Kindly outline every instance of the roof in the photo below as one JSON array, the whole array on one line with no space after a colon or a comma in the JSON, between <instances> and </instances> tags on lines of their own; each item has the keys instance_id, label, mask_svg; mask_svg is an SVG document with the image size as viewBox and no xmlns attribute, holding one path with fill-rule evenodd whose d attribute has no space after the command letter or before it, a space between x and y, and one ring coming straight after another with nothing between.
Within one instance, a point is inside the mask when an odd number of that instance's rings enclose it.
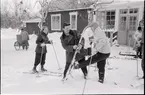
<instances>
[{"instance_id":1,"label":"roof","mask_svg":"<svg viewBox=\"0 0 145 95\"><path fill-rule=\"evenodd\" d=\"M117 1L114 0L114 2L110 4L103 4L103 7L107 8L110 7L115 7L127 5L129 4L130 5L135 5L133 4L138 5L140 6L141 4L144 5L144 1L133 1L135 2L129 1L131 2L125 1L119 1L115 0ZM93 9L93 5L89 6L91 7L82 8L72 9L61 10L51 11L48 13L62 12L72 11L83 10L89 10ZM105 2L104 1L104 3L105 3Z\"/></svg>"},{"instance_id":2,"label":"roof","mask_svg":"<svg viewBox=\"0 0 145 95\"><path fill-rule=\"evenodd\" d=\"M86 8L82 8L72 9L60 10L54 11L50 11L50 13L57 12L63 12L68 11L72 11L85 10L91 10L93 8L87 7Z\"/></svg>"},{"instance_id":3,"label":"roof","mask_svg":"<svg viewBox=\"0 0 145 95\"><path fill-rule=\"evenodd\" d=\"M22 22L27 23L34 23L41 22L41 18L36 18L34 19L25 20Z\"/></svg>"},{"instance_id":4,"label":"roof","mask_svg":"<svg viewBox=\"0 0 145 95\"><path fill-rule=\"evenodd\" d=\"M121 2L117 1L115 2L114 2L110 4L105 4L103 7L107 9L108 8L117 8L124 7L125 9L125 6L129 6L127 7L131 6L129 7L134 6L144 6L144 1L135 1L133 2L129 1L131 2L123 1L119 1Z\"/></svg>"}]
</instances>

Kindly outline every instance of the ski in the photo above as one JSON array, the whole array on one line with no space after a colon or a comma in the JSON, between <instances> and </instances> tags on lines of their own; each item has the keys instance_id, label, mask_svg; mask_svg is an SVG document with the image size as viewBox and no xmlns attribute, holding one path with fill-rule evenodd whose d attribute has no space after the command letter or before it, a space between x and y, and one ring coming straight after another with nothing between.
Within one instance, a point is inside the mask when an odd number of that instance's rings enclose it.
<instances>
[{"instance_id":1,"label":"ski","mask_svg":"<svg viewBox=\"0 0 145 95\"><path fill-rule=\"evenodd\" d=\"M36 74L36 77L41 77L43 75L50 76L54 76L61 77L63 73L58 72L46 71L43 72L41 71L37 72L22 72L25 74Z\"/></svg>"},{"instance_id":2,"label":"ski","mask_svg":"<svg viewBox=\"0 0 145 95\"><path fill-rule=\"evenodd\" d=\"M126 56L134 56L132 57L137 56L133 53L131 54L129 53L123 53L119 52L119 55Z\"/></svg>"},{"instance_id":3,"label":"ski","mask_svg":"<svg viewBox=\"0 0 145 95\"><path fill-rule=\"evenodd\" d=\"M131 87L136 88L141 87L139 86L144 86L144 83L140 84L137 85L135 84L130 84Z\"/></svg>"},{"instance_id":4,"label":"ski","mask_svg":"<svg viewBox=\"0 0 145 95\"><path fill-rule=\"evenodd\" d=\"M132 86L130 87L137 88L141 86L144 85L144 78L139 78L136 80L137 81L129 85Z\"/></svg>"},{"instance_id":5,"label":"ski","mask_svg":"<svg viewBox=\"0 0 145 95\"><path fill-rule=\"evenodd\" d=\"M115 59L128 60L136 60L136 58L131 58L125 57L121 57L111 56L113 57L109 57L109 59Z\"/></svg>"},{"instance_id":6,"label":"ski","mask_svg":"<svg viewBox=\"0 0 145 95\"><path fill-rule=\"evenodd\" d=\"M95 81L103 85L105 84L108 85L112 85L117 86L119 84L117 82L113 81L105 81L102 83L101 83L96 80L94 80L90 78L86 79L88 80Z\"/></svg>"},{"instance_id":7,"label":"ski","mask_svg":"<svg viewBox=\"0 0 145 95\"><path fill-rule=\"evenodd\" d=\"M54 76L61 77L62 75L62 73L56 72L49 71L51 72L45 71L47 72L42 72L41 75L50 76Z\"/></svg>"},{"instance_id":8,"label":"ski","mask_svg":"<svg viewBox=\"0 0 145 95\"><path fill-rule=\"evenodd\" d=\"M23 72L23 74L33 74L37 76L35 77L41 77L39 73L40 72L33 72L29 71L31 72Z\"/></svg>"},{"instance_id":9,"label":"ski","mask_svg":"<svg viewBox=\"0 0 145 95\"><path fill-rule=\"evenodd\" d=\"M60 72L49 71L45 71L47 72L55 74L64 74Z\"/></svg>"}]
</instances>

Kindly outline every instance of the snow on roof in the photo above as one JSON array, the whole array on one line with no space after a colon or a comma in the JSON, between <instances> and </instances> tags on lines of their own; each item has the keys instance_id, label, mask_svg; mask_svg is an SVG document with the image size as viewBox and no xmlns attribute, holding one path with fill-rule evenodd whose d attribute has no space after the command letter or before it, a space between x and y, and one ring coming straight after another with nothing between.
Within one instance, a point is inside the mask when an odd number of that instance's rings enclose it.
<instances>
[{"instance_id":1,"label":"snow on roof","mask_svg":"<svg viewBox=\"0 0 145 95\"><path fill-rule=\"evenodd\" d=\"M110 4L106 4L103 6L108 7L114 7L125 6L129 6L140 5L144 5L144 1L133 1L135 2L131 1L116 1Z\"/></svg>"},{"instance_id":2,"label":"snow on roof","mask_svg":"<svg viewBox=\"0 0 145 95\"><path fill-rule=\"evenodd\" d=\"M41 18L36 18L34 19L25 20L22 22L27 23L34 23L41 22Z\"/></svg>"},{"instance_id":3,"label":"snow on roof","mask_svg":"<svg viewBox=\"0 0 145 95\"><path fill-rule=\"evenodd\" d=\"M123 6L125 4L126 5L130 4L128 5L135 5L133 4L137 5L141 5L140 4L144 5L144 1L139 0L137 1L127 1L123 0L123 1L114 0L114 2L110 4L103 4L104 7L114 7ZM93 5L89 5L91 6L84 8L70 9L61 10L51 11L48 13L52 13L55 12L53 13L58 12L71 11L81 10L88 9L88 10L93 9ZM101 3L101 2L100 1L100 3ZM105 2L104 1L104 3L105 3Z\"/></svg>"},{"instance_id":4,"label":"snow on roof","mask_svg":"<svg viewBox=\"0 0 145 95\"><path fill-rule=\"evenodd\" d=\"M90 10L92 8L90 7L85 7L87 8L82 8L72 9L68 9L62 10L50 11L50 13L55 12L61 12L68 11L72 11L83 10L87 9Z\"/></svg>"}]
</instances>

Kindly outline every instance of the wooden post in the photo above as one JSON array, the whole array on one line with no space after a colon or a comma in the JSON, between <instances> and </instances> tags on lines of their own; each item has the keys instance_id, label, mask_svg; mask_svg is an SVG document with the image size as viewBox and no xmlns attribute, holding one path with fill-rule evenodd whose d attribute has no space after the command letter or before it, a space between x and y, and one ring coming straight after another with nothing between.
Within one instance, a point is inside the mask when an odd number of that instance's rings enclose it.
<instances>
[{"instance_id":1,"label":"wooden post","mask_svg":"<svg viewBox=\"0 0 145 95\"><path fill-rule=\"evenodd\" d=\"M110 31L110 44L112 47L113 43L113 31Z\"/></svg>"}]
</instances>

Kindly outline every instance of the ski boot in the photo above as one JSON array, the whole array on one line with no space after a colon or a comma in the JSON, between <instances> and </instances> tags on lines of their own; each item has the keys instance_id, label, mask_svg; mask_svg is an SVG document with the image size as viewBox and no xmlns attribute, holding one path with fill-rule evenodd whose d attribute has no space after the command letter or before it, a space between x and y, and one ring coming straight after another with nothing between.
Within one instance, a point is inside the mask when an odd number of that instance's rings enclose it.
<instances>
[{"instance_id":1,"label":"ski boot","mask_svg":"<svg viewBox=\"0 0 145 95\"><path fill-rule=\"evenodd\" d=\"M33 73L38 73L38 70L37 72L36 67L33 67L32 72Z\"/></svg>"},{"instance_id":2,"label":"ski boot","mask_svg":"<svg viewBox=\"0 0 145 95\"><path fill-rule=\"evenodd\" d=\"M87 74L84 74L84 79L88 79L88 78Z\"/></svg>"},{"instance_id":3,"label":"ski boot","mask_svg":"<svg viewBox=\"0 0 145 95\"><path fill-rule=\"evenodd\" d=\"M98 82L103 83L105 81L103 79L99 79Z\"/></svg>"},{"instance_id":4,"label":"ski boot","mask_svg":"<svg viewBox=\"0 0 145 95\"><path fill-rule=\"evenodd\" d=\"M100 72L99 73L99 78L98 82L103 83L104 81L104 73Z\"/></svg>"},{"instance_id":5,"label":"ski boot","mask_svg":"<svg viewBox=\"0 0 145 95\"><path fill-rule=\"evenodd\" d=\"M61 81L62 81L64 84L67 79L65 75L64 75Z\"/></svg>"},{"instance_id":6,"label":"ski boot","mask_svg":"<svg viewBox=\"0 0 145 95\"><path fill-rule=\"evenodd\" d=\"M47 71L42 65L41 70L42 72L46 72Z\"/></svg>"},{"instance_id":7,"label":"ski boot","mask_svg":"<svg viewBox=\"0 0 145 95\"><path fill-rule=\"evenodd\" d=\"M23 51L25 47L23 44L22 47Z\"/></svg>"},{"instance_id":8,"label":"ski boot","mask_svg":"<svg viewBox=\"0 0 145 95\"><path fill-rule=\"evenodd\" d=\"M26 46L26 50L28 50L28 46Z\"/></svg>"}]
</instances>

